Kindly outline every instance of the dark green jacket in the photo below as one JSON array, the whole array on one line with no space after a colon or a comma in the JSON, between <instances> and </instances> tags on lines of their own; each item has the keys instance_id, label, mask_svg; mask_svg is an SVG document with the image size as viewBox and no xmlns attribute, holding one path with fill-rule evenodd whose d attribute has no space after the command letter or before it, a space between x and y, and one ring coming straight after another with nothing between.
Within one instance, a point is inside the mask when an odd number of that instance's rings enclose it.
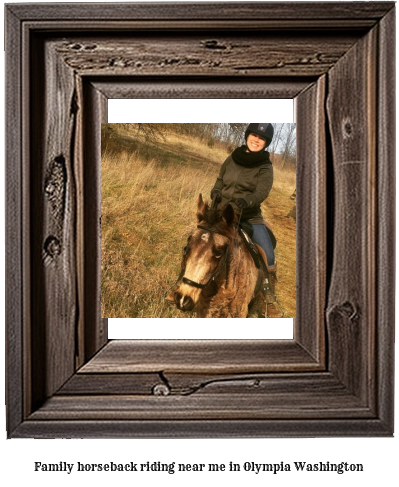
<instances>
[{"instance_id":1,"label":"dark green jacket","mask_svg":"<svg viewBox=\"0 0 399 487\"><path fill-rule=\"evenodd\" d=\"M243 210L242 217L243 221L247 220L254 224L259 223L264 223L261 211L261 204L268 196L273 184L273 168L272 163L268 162L258 167L251 168L242 166L235 163L230 155L223 164L213 189L219 189L222 193L222 202L218 205L222 208L236 199L244 198L250 206Z\"/></svg>"}]
</instances>

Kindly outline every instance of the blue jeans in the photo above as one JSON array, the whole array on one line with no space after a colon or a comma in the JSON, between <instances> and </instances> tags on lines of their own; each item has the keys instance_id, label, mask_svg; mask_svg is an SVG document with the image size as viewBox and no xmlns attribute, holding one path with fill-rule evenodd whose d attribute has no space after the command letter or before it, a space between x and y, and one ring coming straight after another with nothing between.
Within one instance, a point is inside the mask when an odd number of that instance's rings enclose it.
<instances>
[{"instance_id":1,"label":"blue jeans","mask_svg":"<svg viewBox=\"0 0 399 487\"><path fill-rule=\"evenodd\" d=\"M271 239L267 230L264 224L252 224L253 234L252 238L253 242L259 245L265 252L267 258L268 266L269 267L275 266L275 255Z\"/></svg>"}]
</instances>

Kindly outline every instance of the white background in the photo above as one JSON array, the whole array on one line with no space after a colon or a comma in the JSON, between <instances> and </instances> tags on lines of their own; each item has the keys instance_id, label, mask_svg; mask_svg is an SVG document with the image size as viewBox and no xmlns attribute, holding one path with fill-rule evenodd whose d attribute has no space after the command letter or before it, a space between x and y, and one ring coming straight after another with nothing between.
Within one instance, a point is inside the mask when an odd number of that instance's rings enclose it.
<instances>
[{"instance_id":1,"label":"white background","mask_svg":"<svg viewBox=\"0 0 399 487\"><path fill-rule=\"evenodd\" d=\"M166 486L195 486L228 484L232 486L251 485L291 486L304 483L308 486L350 486L364 484L398 485L398 438L384 438L257 439L151 440L6 440L5 425L5 409L0 419L3 433L1 443L1 473L4 480L20 486L25 482L43 486L86 485L90 482L100 486L118 482L119 486L151 485L156 482ZM53 463L64 461L71 463L84 463L129 462L142 463L154 461L188 463L242 463L247 461L261 463L272 463L301 461L316 462L320 461L364 463L364 473L338 475L334 473L281 473L276 475L265 473L257 475L249 472L231 473L190 473L170 475L163 473L144 474L84 473L69 475L65 473L34 473L34 461ZM4 310L4 270L2 265L1 294L1 306ZM1 51L1 83L4 88L4 53ZM0 388L3 397L0 403L4 404L4 376L2 372ZM0 334L2 352L4 349L4 334ZM4 208L0 208L0 216L4 225ZM0 241L4 256L4 236ZM4 181L1 175L2 192ZM399 409L396 405L396 418Z\"/></svg>"}]
</instances>

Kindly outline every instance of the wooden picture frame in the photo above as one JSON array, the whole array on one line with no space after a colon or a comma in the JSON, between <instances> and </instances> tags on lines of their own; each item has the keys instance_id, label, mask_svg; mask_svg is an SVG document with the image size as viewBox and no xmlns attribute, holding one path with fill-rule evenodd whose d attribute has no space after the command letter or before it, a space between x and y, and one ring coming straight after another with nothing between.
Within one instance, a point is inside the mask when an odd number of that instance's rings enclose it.
<instances>
[{"instance_id":1,"label":"wooden picture frame","mask_svg":"<svg viewBox=\"0 0 399 487\"><path fill-rule=\"evenodd\" d=\"M6 62L7 178L6 215L7 425L9 438L103 437L386 436L393 435L394 301L394 167L395 163L394 62L395 12L394 2L272 3L149 4L10 4L6 6ZM293 341L107 341L106 320L100 319L100 196L99 191L100 123L106 121L107 98L294 98L296 106L298 174L297 314Z\"/></svg>"}]
</instances>

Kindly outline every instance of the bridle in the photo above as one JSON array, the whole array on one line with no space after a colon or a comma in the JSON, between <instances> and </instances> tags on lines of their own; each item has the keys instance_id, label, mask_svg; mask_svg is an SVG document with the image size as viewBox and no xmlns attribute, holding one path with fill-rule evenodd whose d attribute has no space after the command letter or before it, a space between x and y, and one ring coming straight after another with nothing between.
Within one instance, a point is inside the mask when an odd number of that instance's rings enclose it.
<instances>
[{"instance_id":1,"label":"bridle","mask_svg":"<svg viewBox=\"0 0 399 487\"><path fill-rule=\"evenodd\" d=\"M190 286L198 288L204 290L213 280L214 282L217 277L222 271L226 265L229 252L228 246L227 245L216 269L212 275L209 279L205 284L198 283L187 278L184 275L186 264L187 247L185 247L184 254L184 261L182 271L180 276L178 280L182 279L182 282ZM197 228L201 229L221 235L221 233L216 230L202 225L198 225Z\"/></svg>"}]
</instances>

